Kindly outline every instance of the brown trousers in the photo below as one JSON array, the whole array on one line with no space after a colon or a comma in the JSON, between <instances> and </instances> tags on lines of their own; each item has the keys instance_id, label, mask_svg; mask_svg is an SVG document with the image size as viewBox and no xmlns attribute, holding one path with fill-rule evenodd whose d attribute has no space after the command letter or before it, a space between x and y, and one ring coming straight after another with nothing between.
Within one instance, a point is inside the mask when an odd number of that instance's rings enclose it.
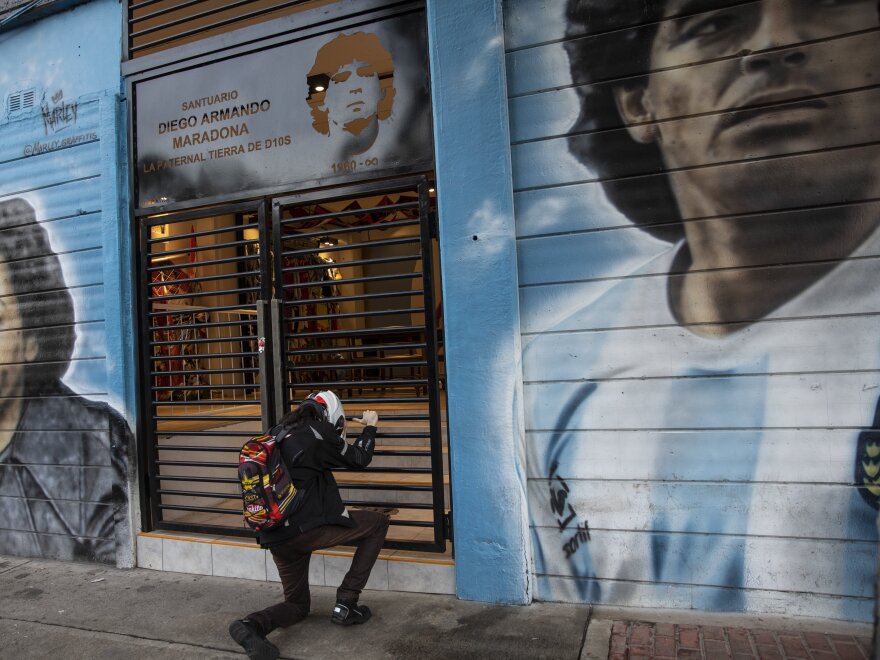
<instances>
[{"instance_id":1,"label":"brown trousers","mask_svg":"<svg viewBox=\"0 0 880 660\"><path fill-rule=\"evenodd\" d=\"M279 627L286 628L304 619L310 611L310 596L308 579L310 558L313 551L340 545L356 545L357 549L352 560L352 564L337 591L337 601L357 601L361 591L366 584L385 539L389 523L388 516L377 512L361 510L350 510L349 515L356 524L352 527L327 525L312 529L270 550L277 566L283 589L284 601L248 615L249 619L259 624L265 635Z\"/></svg>"}]
</instances>

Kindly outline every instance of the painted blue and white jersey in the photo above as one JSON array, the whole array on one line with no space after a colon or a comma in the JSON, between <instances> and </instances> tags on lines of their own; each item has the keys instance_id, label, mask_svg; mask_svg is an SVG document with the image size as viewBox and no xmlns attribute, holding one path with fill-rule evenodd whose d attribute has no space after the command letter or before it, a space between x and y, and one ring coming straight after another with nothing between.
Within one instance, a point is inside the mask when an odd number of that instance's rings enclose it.
<instances>
[{"instance_id":1,"label":"painted blue and white jersey","mask_svg":"<svg viewBox=\"0 0 880 660\"><path fill-rule=\"evenodd\" d=\"M853 485L859 433L873 426L880 393L880 335L876 322L880 293L871 283L880 282L880 261L861 257L878 254L880 232L875 232L850 258L761 320L719 337L705 337L681 326L668 307L667 277L647 274L667 273L681 244L672 247L525 346L525 396L529 449L530 507L540 599L706 609L793 612L791 603L804 593L814 601L803 610L833 618L870 619L876 554L875 512Z\"/></svg>"}]
</instances>

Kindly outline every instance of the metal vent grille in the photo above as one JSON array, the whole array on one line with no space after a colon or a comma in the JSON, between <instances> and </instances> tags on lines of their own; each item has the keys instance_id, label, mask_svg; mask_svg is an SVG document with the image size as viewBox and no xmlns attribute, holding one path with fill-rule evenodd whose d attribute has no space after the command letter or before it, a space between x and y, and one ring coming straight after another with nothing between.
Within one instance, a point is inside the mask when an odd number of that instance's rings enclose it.
<instances>
[{"instance_id":1,"label":"metal vent grille","mask_svg":"<svg viewBox=\"0 0 880 660\"><path fill-rule=\"evenodd\" d=\"M7 115L13 115L35 107L36 102L36 90L32 88L25 90L20 90L9 94L7 98Z\"/></svg>"},{"instance_id":2,"label":"metal vent grille","mask_svg":"<svg viewBox=\"0 0 880 660\"><path fill-rule=\"evenodd\" d=\"M327 4L329 0L129 0L127 21L129 60L188 43L270 20L305 9Z\"/></svg>"}]
</instances>

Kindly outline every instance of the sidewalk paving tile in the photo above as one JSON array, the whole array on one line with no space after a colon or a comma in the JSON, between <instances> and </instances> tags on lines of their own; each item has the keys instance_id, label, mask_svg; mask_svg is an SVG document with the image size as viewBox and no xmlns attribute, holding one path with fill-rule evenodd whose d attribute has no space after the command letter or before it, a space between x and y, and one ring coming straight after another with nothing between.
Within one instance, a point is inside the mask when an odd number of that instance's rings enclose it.
<instances>
[{"instance_id":1,"label":"sidewalk paving tile","mask_svg":"<svg viewBox=\"0 0 880 660\"><path fill-rule=\"evenodd\" d=\"M663 636L674 637L675 633L675 628L674 624L666 623L658 623L655 627L655 635L659 636Z\"/></svg>"},{"instance_id":2,"label":"sidewalk paving tile","mask_svg":"<svg viewBox=\"0 0 880 660\"><path fill-rule=\"evenodd\" d=\"M817 633L804 633L804 638L810 650L814 652L820 652L833 653L834 650L827 636Z\"/></svg>"},{"instance_id":3,"label":"sidewalk paving tile","mask_svg":"<svg viewBox=\"0 0 880 660\"><path fill-rule=\"evenodd\" d=\"M633 625L630 633L629 640L630 646L637 646L650 645L651 643L653 628L650 624L644 624L638 623Z\"/></svg>"},{"instance_id":4,"label":"sidewalk paving tile","mask_svg":"<svg viewBox=\"0 0 880 660\"><path fill-rule=\"evenodd\" d=\"M839 641L835 642L835 651L842 660L863 660L865 658L857 644L851 642L847 643Z\"/></svg>"},{"instance_id":5,"label":"sidewalk paving tile","mask_svg":"<svg viewBox=\"0 0 880 660\"><path fill-rule=\"evenodd\" d=\"M787 658L794 658L809 659L809 655L806 648L801 642L799 635L778 635L779 641Z\"/></svg>"},{"instance_id":6,"label":"sidewalk paving tile","mask_svg":"<svg viewBox=\"0 0 880 660\"><path fill-rule=\"evenodd\" d=\"M637 658L649 658L656 660L748 660L868 660L871 656L869 638L849 635L826 634L815 632L777 631L730 626L716 626L683 625L667 623L650 623L639 621L613 621L609 650L609 660L627 660Z\"/></svg>"},{"instance_id":7,"label":"sidewalk paving tile","mask_svg":"<svg viewBox=\"0 0 880 660\"><path fill-rule=\"evenodd\" d=\"M675 638L670 636L657 636L654 641L654 652L655 656L668 657L675 657L676 649L675 642Z\"/></svg>"},{"instance_id":8,"label":"sidewalk paving tile","mask_svg":"<svg viewBox=\"0 0 880 660\"><path fill-rule=\"evenodd\" d=\"M812 656L814 660L837 660L838 656L832 652L815 651Z\"/></svg>"},{"instance_id":9,"label":"sidewalk paving tile","mask_svg":"<svg viewBox=\"0 0 880 660\"><path fill-rule=\"evenodd\" d=\"M683 627L679 627L679 643L681 648L688 649L700 649L699 633L699 629L694 627Z\"/></svg>"},{"instance_id":10,"label":"sidewalk paving tile","mask_svg":"<svg viewBox=\"0 0 880 660\"><path fill-rule=\"evenodd\" d=\"M765 645L757 645L757 650L761 660L781 660L783 657L779 649L776 645Z\"/></svg>"},{"instance_id":11,"label":"sidewalk paving tile","mask_svg":"<svg viewBox=\"0 0 880 660\"><path fill-rule=\"evenodd\" d=\"M703 645L703 649L707 657L719 656L727 657L727 647L724 641L720 641L715 639L706 639L704 636Z\"/></svg>"}]
</instances>

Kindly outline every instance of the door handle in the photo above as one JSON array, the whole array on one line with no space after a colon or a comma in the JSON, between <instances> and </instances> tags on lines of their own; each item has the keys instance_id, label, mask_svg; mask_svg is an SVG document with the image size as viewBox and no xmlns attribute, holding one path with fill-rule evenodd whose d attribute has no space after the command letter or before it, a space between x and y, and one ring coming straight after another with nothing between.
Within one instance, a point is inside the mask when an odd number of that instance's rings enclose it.
<instances>
[{"instance_id":1,"label":"door handle","mask_svg":"<svg viewBox=\"0 0 880 660\"><path fill-rule=\"evenodd\" d=\"M287 408L285 392L287 391L286 364L286 339L284 331L282 302L274 297L270 302L270 314L272 321L272 328L275 346L272 353L273 363L273 380L275 415L276 424L287 412Z\"/></svg>"},{"instance_id":2,"label":"door handle","mask_svg":"<svg viewBox=\"0 0 880 660\"><path fill-rule=\"evenodd\" d=\"M271 410L271 402L272 392L266 386L267 382L271 382L270 374L267 371L268 364L267 355L267 336L266 319L268 306L265 300L256 300L257 326L258 365L262 383L260 400L261 406L261 422L263 429L269 428L271 424L270 416Z\"/></svg>"}]
</instances>

